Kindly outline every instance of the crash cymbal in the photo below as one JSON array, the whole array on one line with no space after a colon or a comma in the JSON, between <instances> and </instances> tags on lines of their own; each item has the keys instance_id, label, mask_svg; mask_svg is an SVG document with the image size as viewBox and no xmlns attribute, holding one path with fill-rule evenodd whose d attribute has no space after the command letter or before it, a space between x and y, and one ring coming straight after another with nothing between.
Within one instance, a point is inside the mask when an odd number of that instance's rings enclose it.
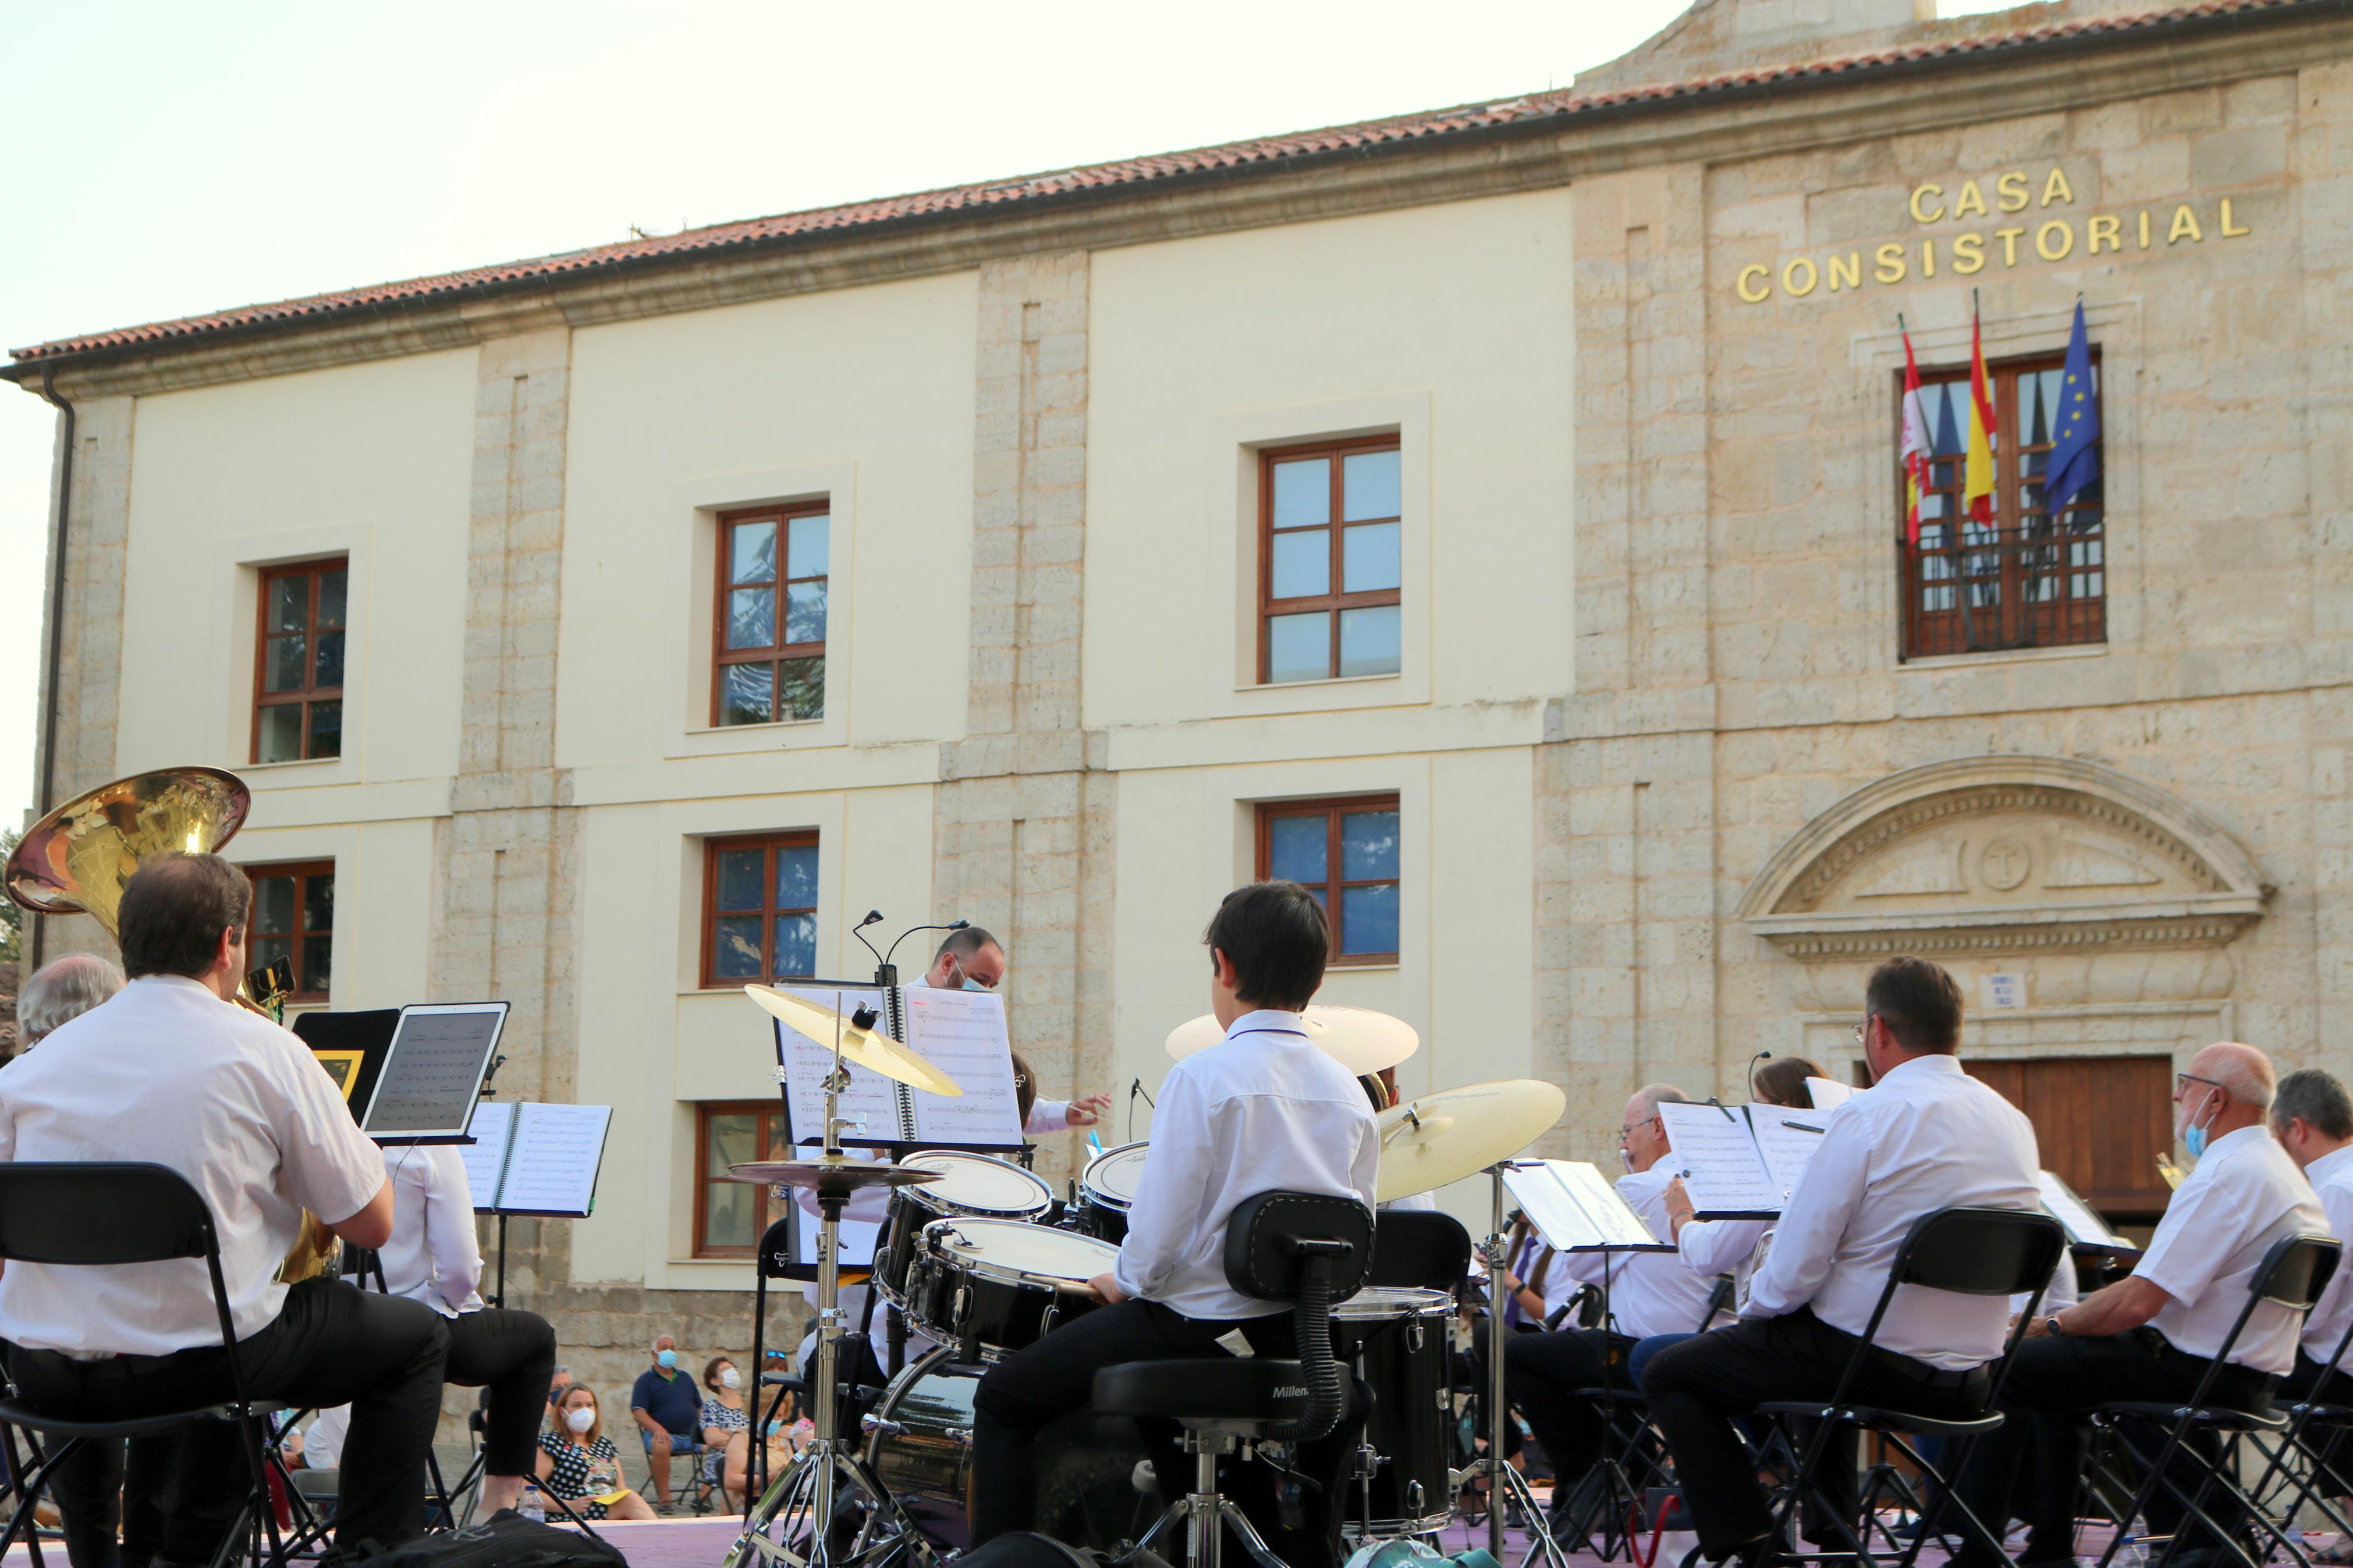
<instances>
[{"instance_id":1,"label":"crash cymbal","mask_svg":"<svg viewBox=\"0 0 2353 1568\"><path fill-rule=\"evenodd\" d=\"M821 1196L845 1195L866 1188L906 1186L941 1180L948 1173L859 1160L821 1158L808 1161L745 1163L731 1165L722 1180L754 1185L776 1185L810 1189Z\"/></svg>"},{"instance_id":2,"label":"crash cymbal","mask_svg":"<svg viewBox=\"0 0 2353 1568\"><path fill-rule=\"evenodd\" d=\"M1310 1005L1303 1012L1307 1037L1356 1077L1375 1073L1408 1060L1419 1047L1417 1031L1400 1019L1370 1010L1335 1005ZM1180 1026L1167 1036L1166 1047L1170 1058L1180 1060L1217 1044L1225 1037L1225 1028L1207 1014Z\"/></svg>"},{"instance_id":3,"label":"crash cymbal","mask_svg":"<svg viewBox=\"0 0 2353 1568\"><path fill-rule=\"evenodd\" d=\"M1567 1099L1559 1086L1535 1080L1505 1080L1459 1087L1416 1097L1377 1115L1382 1141L1377 1189L1379 1200L1388 1202L1433 1190L1519 1154L1560 1119Z\"/></svg>"},{"instance_id":4,"label":"crash cymbal","mask_svg":"<svg viewBox=\"0 0 2353 1568\"><path fill-rule=\"evenodd\" d=\"M964 1094L961 1086L934 1065L878 1028L860 1028L849 1018L822 1005L766 985L746 984L743 990L750 999L790 1029L830 1052L839 1039L843 1061L943 1097L956 1098Z\"/></svg>"}]
</instances>

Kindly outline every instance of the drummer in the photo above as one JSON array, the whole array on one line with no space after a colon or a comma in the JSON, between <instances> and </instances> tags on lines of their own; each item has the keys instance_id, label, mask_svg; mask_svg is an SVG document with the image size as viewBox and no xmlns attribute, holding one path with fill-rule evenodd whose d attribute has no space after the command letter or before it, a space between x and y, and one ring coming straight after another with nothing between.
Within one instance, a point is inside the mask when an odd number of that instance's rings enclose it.
<instances>
[{"instance_id":1,"label":"drummer","mask_svg":"<svg viewBox=\"0 0 2353 1568\"><path fill-rule=\"evenodd\" d=\"M952 931L937 950L931 966L921 975L905 983L905 987L996 991L1010 963L1002 943L987 930L968 924ZM1108 1092L1089 1093L1067 1101L1037 1100L1034 1076L1017 1052L1015 1059L1017 1087L1022 1091L1023 1131L1036 1133L1094 1127L1108 1110L1112 1098Z\"/></svg>"},{"instance_id":2,"label":"drummer","mask_svg":"<svg viewBox=\"0 0 2353 1568\"><path fill-rule=\"evenodd\" d=\"M1321 984L1331 944L1324 910L1299 884L1271 880L1241 888L1225 898L1204 935L1212 961L1211 1009L1227 1032L1222 1043L1179 1061L1168 1074L1153 1124L1152 1156L1144 1167L1114 1269L1090 1282L1108 1305L1083 1314L987 1371L975 1396L972 1544L1030 1527L1035 1510L1034 1442L1051 1422L1088 1407L1097 1370L1125 1362L1223 1355L1220 1340L1239 1330L1257 1354L1294 1354L1289 1308L1233 1292L1222 1268L1227 1219L1242 1200L1276 1189L1356 1198L1371 1209L1377 1197L1377 1129L1370 1105L1345 1068L1309 1042L1300 1014ZM1287 1562L1312 1565L1336 1561L1338 1517L1324 1500L1341 1499L1362 1415L1353 1410L1328 1437L1303 1446L1299 1467L1312 1483L1307 1531L1290 1531L1292 1550L1269 1538ZM1150 1423L1156 1474L1172 1481L1186 1473L1167 1423Z\"/></svg>"}]
</instances>

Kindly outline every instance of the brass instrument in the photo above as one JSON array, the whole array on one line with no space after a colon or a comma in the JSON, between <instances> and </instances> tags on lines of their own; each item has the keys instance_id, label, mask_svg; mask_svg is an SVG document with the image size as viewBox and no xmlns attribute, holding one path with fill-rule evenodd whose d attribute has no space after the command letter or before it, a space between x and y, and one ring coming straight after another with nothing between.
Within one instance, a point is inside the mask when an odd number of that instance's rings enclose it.
<instances>
[{"instance_id":1,"label":"brass instrument","mask_svg":"<svg viewBox=\"0 0 2353 1568\"><path fill-rule=\"evenodd\" d=\"M118 940L120 903L125 885L146 859L166 853L212 854L242 827L251 802L247 786L234 773L208 767L179 767L139 774L100 786L51 811L27 831L0 873L0 889L25 908L47 914L88 913ZM334 1270L340 1264L340 1241L318 1217L305 1210L300 1236L274 1278L287 1284ZM237 1004L278 1023L282 994L259 1004L241 984Z\"/></svg>"}]
</instances>

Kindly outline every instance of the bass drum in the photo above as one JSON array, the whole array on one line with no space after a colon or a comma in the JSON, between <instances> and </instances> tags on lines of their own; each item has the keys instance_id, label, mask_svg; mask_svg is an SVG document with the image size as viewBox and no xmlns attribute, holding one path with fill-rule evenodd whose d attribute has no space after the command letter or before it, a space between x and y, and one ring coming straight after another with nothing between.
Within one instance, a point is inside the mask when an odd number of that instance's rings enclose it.
<instances>
[{"instance_id":1,"label":"bass drum","mask_svg":"<svg viewBox=\"0 0 2353 1568\"><path fill-rule=\"evenodd\" d=\"M874 1252L873 1277L885 1300L903 1310L909 1268L923 1228L939 1218L966 1215L1026 1222L1040 1221L1052 1207L1052 1192L1043 1181L1018 1164L987 1155L954 1151L917 1151L900 1163L901 1167L940 1172L942 1180L892 1189Z\"/></svg>"},{"instance_id":2,"label":"bass drum","mask_svg":"<svg viewBox=\"0 0 2353 1568\"><path fill-rule=\"evenodd\" d=\"M1094 1157L1085 1166L1080 1179L1072 1228L1115 1246L1124 1241L1132 1207L1149 1151L1148 1140L1112 1148Z\"/></svg>"},{"instance_id":3,"label":"bass drum","mask_svg":"<svg viewBox=\"0 0 2353 1568\"><path fill-rule=\"evenodd\" d=\"M1033 1344L1062 1322L1102 1305L1086 1282L1113 1269L1118 1251L1107 1244L1057 1229L1013 1221L976 1218L938 1220L924 1227L906 1277L906 1318L942 1346L960 1346L968 1339L982 1360L992 1362Z\"/></svg>"},{"instance_id":4,"label":"bass drum","mask_svg":"<svg viewBox=\"0 0 2353 1568\"><path fill-rule=\"evenodd\" d=\"M1369 1510L1372 1538L1416 1535L1442 1529L1452 1516L1452 1490L1449 1458L1452 1414L1449 1359L1453 1299L1444 1291L1404 1288L1369 1287L1330 1309L1339 1350L1375 1394L1363 1440L1380 1458L1370 1484ZM1367 1511L1360 1483L1353 1481L1339 1510L1353 1539Z\"/></svg>"}]
</instances>

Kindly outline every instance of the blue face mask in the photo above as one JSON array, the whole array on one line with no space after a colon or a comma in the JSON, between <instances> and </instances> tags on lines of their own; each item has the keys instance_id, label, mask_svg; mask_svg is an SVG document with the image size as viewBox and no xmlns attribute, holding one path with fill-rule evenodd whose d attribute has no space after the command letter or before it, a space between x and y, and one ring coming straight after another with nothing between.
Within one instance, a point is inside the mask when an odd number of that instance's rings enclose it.
<instances>
[{"instance_id":1,"label":"blue face mask","mask_svg":"<svg viewBox=\"0 0 2353 1568\"><path fill-rule=\"evenodd\" d=\"M663 1350L657 1352L655 1358L658 1365L666 1370L674 1370L678 1363L678 1355L674 1350Z\"/></svg>"},{"instance_id":2,"label":"blue face mask","mask_svg":"<svg viewBox=\"0 0 2353 1568\"><path fill-rule=\"evenodd\" d=\"M2208 1128L2193 1121L2184 1128L2182 1135L2185 1151L2192 1160L2200 1158L2209 1146L2210 1135Z\"/></svg>"},{"instance_id":3,"label":"blue face mask","mask_svg":"<svg viewBox=\"0 0 2353 1568\"><path fill-rule=\"evenodd\" d=\"M783 1422L776 1420L771 1420L766 1423L765 1428L767 1435L774 1436L783 1430Z\"/></svg>"},{"instance_id":4,"label":"blue face mask","mask_svg":"<svg viewBox=\"0 0 2353 1568\"><path fill-rule=\"evenodd\" d=\"M966 975L961 982L961 989L975 992L986 991L990 989Z\"/></svg>"}]
</instances>

